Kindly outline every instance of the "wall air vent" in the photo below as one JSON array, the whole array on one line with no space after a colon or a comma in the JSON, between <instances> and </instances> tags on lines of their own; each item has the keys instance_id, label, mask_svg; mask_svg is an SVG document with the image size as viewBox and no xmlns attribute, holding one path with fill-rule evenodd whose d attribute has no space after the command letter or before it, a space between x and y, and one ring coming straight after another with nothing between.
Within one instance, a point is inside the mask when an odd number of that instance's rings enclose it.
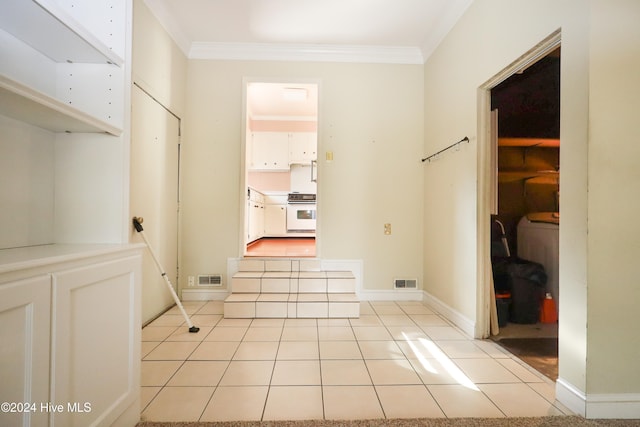
<instances>
[{"instance_id":1,"label":"wall air vent","mask_svg":"<svg viewBox=\"0 0 640 427\"><path fill-rule=\"evenodd\" d=\"M394 288L397 289L417 289L417 279L413 278L409 279L394 279Z\"/></svg>"},{"instance_id":2,"label":"wall air vent","mask_svg":"<svg viewBox=\"0 0 640 427\"><path fill-rule=\"evenodd\" d=\"M210 275L199 275L197 278L197 286L206 287L210 287L215 286L219 287L222 286L222 276L219 274L212 274Z\"/></svg>"}]
</instances>

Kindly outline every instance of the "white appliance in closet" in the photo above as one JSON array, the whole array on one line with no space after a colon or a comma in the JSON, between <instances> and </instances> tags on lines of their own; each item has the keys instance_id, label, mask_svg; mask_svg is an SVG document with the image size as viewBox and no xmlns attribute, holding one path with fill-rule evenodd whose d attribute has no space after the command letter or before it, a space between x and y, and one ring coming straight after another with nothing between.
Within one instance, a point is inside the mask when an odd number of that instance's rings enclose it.
<instances>
[{"instance_id":1,"label":"white appliance in closet","mask_svg":"<svg viewBox=\"0 0 640 427\"><path fill-rule=\"evenodd\" d=\"M547 277L546 291L550 293L555 301L556 311L558 311L559 303L559 215L556 213L547 212L543 213L534 213L526 215L519 221L517 229L517 241L518 257L543 264Z\"/></svg>"}]
</instances>

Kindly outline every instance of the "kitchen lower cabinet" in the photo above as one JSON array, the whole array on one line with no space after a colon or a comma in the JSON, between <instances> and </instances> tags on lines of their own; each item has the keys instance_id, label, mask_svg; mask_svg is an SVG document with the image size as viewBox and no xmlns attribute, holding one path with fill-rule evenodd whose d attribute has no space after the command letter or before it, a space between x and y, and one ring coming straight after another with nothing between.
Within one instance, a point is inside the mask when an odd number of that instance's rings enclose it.
<instances>
[{"instance_id":1,"label":"kitchen lower cabinet","mask_svg":"<svg viewBox=\"0 0 640 427\"><path fill-rule=\"evenodd\" d=\"M261 202L249 201L248 205L249 213L249 225L248 242L254 241L264 237L265 213L264 204Z\"/></svg>"},{"instance_id":2,"label":"kitchen lower cabinet","mask_svg":"<svg viewBox=\"0 0 640 427\"><path fill-rule=\"evenodd\" d=\"M134 426L140 418L141 265L142 261L141 251L128 245L122 250L102 246L91 254L63 254L68 248L51 247L52 252L58 251L49 263L40 259L4 264L0 255L0 378L0 402L15 402L17 412L0 411L0 426Z\"/></svg>"},{"instance_id":3,"label":"kitchen lower cabinet","mask_svg":"<svg viewBox=\"0 0 640 427\"><path fill-rule=\"evenodd\" d=\"M277 237L286 235L286 204L267 204L265 207L265 236L270 237Z\"/></svg>"},{"instance_id":4,"label":"kitchen lower cabinet","mask_svg":"<svg viewBox=\"0 0 640 427\"><path fill-rule=\"evenodd\" d=\"M0 377L2 381L0 385L0 402L14 405L0 411L0 426L48 426L48 414L40 409L40 402L49 402L50 317L51 287L51 276L47 274L0 285Z\"/></svg>"}]
</instances>

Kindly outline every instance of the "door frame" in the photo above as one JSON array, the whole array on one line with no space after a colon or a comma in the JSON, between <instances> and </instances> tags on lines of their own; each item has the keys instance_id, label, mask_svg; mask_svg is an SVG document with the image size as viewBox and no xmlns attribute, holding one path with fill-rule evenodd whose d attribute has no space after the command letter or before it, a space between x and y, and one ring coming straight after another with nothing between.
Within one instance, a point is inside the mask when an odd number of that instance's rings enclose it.
<instances>
[{"instance_id":1,"label":"door frame","mask_svg":"<svg viewBox=\"0 0 640 427\"><path fill-rule=\"evenodd\" d=\"M134 81L132 85L132 118L139 112L140 106L134 108L136 104L135 98L139 95L141 100L157 107L166 113L166 117L170 117L176 125L177 135L166 133L168 127L154 129L155 134L162 135L161 140L168 143L169 138L177 138L175 173L170 179L175 179L176 191L175 195L167 196L167 200L171 200L171 208L175 207L175 236L170 237L175 239L175 260L172 256L164 259L164 267L170 276L174 290L179 293L181 289L180 285L181 237L181 213L180 208L182 180L181 149L182 121L180 117L151 93L142 82ZM170 297L161 292L156 295L162 295L165 306L143 307L143 322L147 322L171 306L173 302ZM156 243L158 247L156 249L161 262L163 261L163 249L167 248L164 237L168 234L161 223L155 225L155 230L150 231L152 235L162 236ZM133 185L130 185L129 196L131 207L139 206L140 212L130 212L134 215L145 217L145 213L155 210L145 205L139 205L132 199L137 196L133 192ZM148 269L147 273L152 270L149 280L154 283L147 288L154 289L162 280L161 275L157 273L156 266L147 262L143 267ZM153 193L153 188L145 189L144 193L151 194L155 198L162 198L167 195L162 191ZM144 142L133 139L136 135L132 131L130 151ZM159 164L154 164L154 172L166 175L166 170ZM128 166L130 169L134 166L131 158ZM175 264L175 278L171 272ZM132 180L136 179L135 174L131 174ZM155 312L148 317L152 308ZM153 177L144 177L149 180ZM146 314L148 318L144 318Z\"/></svg>"},{"instance_id":2,"label":"door frame","mask_svg":"<svg viewBox=\"0 0 640 427\"><path fill-rule=\"evenodd\" d=\"M491 304L496 304L490 296L493 283L490 250L491 229L490 224L490 215L493 205L493 201L497 199L496 189L493 185L492 173L496 173L492 168L492 159L497 149L497 138L493 138L491 122L491 90L498 85L513 75L527 68L561 45L561 31L559 28L538 44L480 86L477 91L478 128L477 181L477 235L476 244L477 264L476 309L475 338L488 338L491 334Z\"/></svg>"},{"instance_id":3,"label":"door frame","mask_svg":"<svg viewBox=\"0 0 640 427\"><path fill-rule=\"evenodd\" d=\"M240 222L239 233L239 258L245 257L246 251L247 216L248 214L247 209L246 196L248 176L247 157L247 130L248 126L247 103L247 88L250 83L300 84L305 84L316 85L317 89L317 112L316 116L317 126L317 150L318 156L321 151L321 129L322 83L320 79L316 78L295 78L253 77L243 77L242 82L242 111L240 155L240 187L239 192L240 196L239 201ZM321 177L322 173L321 169L320 162L316 162L317 194L316 200L317 216L321 203ZM320 258L321 248L321 215L319 215L316 224L315 240L316 250L315 258Z\"/></svg>"}]
</instances>

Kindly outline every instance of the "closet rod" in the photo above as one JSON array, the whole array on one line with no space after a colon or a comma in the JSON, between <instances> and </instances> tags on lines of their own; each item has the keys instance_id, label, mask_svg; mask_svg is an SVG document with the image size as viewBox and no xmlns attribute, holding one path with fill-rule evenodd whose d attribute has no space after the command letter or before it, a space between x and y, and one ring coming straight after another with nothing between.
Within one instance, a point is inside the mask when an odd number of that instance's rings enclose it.
<instances>
[{"instance_id":1,"label":"closet rod","mask_svg":"<svg viewBox=\"0 0 640 427\"><path fill-rule=\"evenodd\" d=\"M446 151L450 149L455 147L464 142L469 142L469 139L466 135L464 138L437 152L427 157L421 159L422 163L428 160L430 162L432 158L433 158Z\"/></svg>"}]
</instances>

